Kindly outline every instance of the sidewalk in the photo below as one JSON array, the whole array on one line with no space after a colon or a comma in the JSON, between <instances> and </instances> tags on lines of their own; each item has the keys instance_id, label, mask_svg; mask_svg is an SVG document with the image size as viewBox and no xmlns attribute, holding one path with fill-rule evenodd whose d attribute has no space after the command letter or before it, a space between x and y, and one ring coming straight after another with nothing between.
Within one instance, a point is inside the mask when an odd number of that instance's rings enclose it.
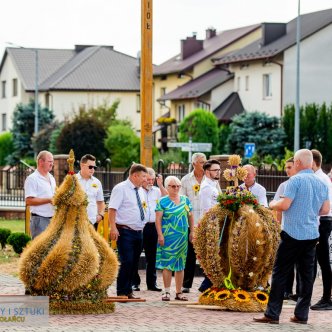
<instances>
[{"instance_id":1,"label":"sidewalk","mask_svg":"<svg viewBox=\"0 0 332 332\"><path fill-rule=\"evenodd\" d=\"M116 304L115 313L108 315L86 315L50 316L48 326L22 329L19 325L9 327L0 322L0 331L48 331L52 332L69 331L81 332L89 331L93 332L120 331L134 331L138 332L145 331L197 331L201 332L212 331L233 332L237 331L246 332L269 331L321 331L332 332L332 311L310 311L309 325L300 325L288 322L293 313L294 302L285 303L279 325L271 325L252 322L252 317L262 315L262 313L242 313L200 309L191 309L181 305L171 305L161 301L161 293L148 291L144 284L145 272L141 270L140 275L142 280L141 291L134 293L148 300L144 303L122 303ZM24 295L24 285L16 278L5 275L0 275L0 295L11 294ZM195 277L193 290L188 295L190 301L196 301L199 294L197 290L203 278ZM321 279L317 279L315 284L313 302L314 303L320 298L322 290ZM116 295L115 284L109 288L109 295ZM175 295L174 278L171 290L173 299ZM162 276L158 274L158 285L162 286Z\"/></svg>"}]
</instances>

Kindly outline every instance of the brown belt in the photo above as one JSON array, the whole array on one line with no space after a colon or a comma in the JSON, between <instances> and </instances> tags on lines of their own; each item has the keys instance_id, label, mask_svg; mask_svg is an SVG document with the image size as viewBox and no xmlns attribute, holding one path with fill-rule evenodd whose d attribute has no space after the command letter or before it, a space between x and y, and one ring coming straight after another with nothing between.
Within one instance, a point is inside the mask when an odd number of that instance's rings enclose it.
<instances>
[{"instance_id":1,"label":"brown belt","mask_svg":"<svg viewBox=\"0 0 332 332\"><path fill-rule=\"evenodd\" d=\"M116 224L117 229L125 229L137 232L142 232L142 230L135 230L131 228L128 226L120 224Z\"/></svg>"}]
</instances>

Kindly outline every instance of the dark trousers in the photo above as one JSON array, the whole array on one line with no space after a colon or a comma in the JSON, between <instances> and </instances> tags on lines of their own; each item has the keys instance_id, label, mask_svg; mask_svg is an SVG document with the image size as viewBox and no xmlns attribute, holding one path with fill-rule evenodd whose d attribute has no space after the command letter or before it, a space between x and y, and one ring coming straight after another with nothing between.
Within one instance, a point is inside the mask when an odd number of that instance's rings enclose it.
<instances>
[{"instance_id":1,"label":"dark trousers","mask_svg":"<svg viewBox=\"0 0 332 332\"><path fill-rule=\"evenodd\" d=\"M143 233L143 246L145 254L146 260L146 284L148 289L156 286L157 277L156 270L156 256L158 236L156 230L155 223L147 223L144 228Z\"/></svg>"},{"instance_id":2,"label":"dark trousers","mask_svg":"<svg viewBox=\"0 0 332 332\"><path fill-rule=\"evenodd\" d=\"M194 275L195 277L196 259L196 254L194 250L193 244L189 241L189 233L191 232L188 232L188 249L187 253L186 262L184 273L183 287L186 288L191 288L193 283Z\"/></svg>"},{"instance_id":3,"label":"dark trousers","mask_svg":"<svg viewBox=\"0 0 332 332\"><path fill-rule=\"evenodd\" d=\"M299 275L300 285L301 285L299 297L294 312L295 316L301 320L307 320L308 316L309 308L312 295L314 279L314 270L317 239L309 240L297 240L288 235L285 231L281 231L281 241L278 248L272 274L272 281L270 295L265 315L273 319L278 320L282 309L283 299L284 293L286 288L287 278L290 272L294 267L295 263L297 263L297 271Z\"/></svg>"},{"instance_id":4,"label":"dark trousers","mask_svg":"<svg viewBox=\"0 0 332 332\"><path fill-rule=\"evenodd\" d=\"M134 274L138 268L139 259L142 249L142 231L136 231L122 228L118 230L120 235L117 241L117 245L119 258L120 262L120 267L117 279L117 295L127 295L132 293L132 285Z\"/></svg>"},{"instance_id":5,"label":"dark trousers","mask_svg":"<svg viewBox=\"0 0 332 332\"><path fill-rule=\"evenodd\" d=\"M288 276L287 280L285 293L289 294L293 294L293 290L294 278L296 279L296 287L295 294L299 294L300 292L300 285L299 274L295 271L297 271L297 263L294 268L291 270L289 275Z\"/></svg>"},{"instance_id":6,"label":"dark trousers","mask_svg":"<svg viewBox=\"0 0 332 332\"><path fill-rule=\"evenodd\" d=\"M319 238L319 242L316 249L316 255L315 276L317 273L317 260L320 266L322 274L323 290L323 294L322 298L328 302L331 298L332 274L331 270L330 259L329 237L332 230L332 217L324 217L326 216L320 218L319 233L320 234Z\"/></svg>"},{"instance_id":7,"label":"dark trousers","mask_svg":"<svg viewBox=\"0 0 332 332\"><path fill-rule=\"evenodd\" d=\"M148 289L154 288L157 284L156 262L156 256L158 236L156 230L155 223L146 223L146 224L143 230L143 248L145 253L146 263L146 284ZM134 275L132 283L133 286L139 286L141 282L141 278L139 277L138 268Z\"/></svg>"}]
</instances>

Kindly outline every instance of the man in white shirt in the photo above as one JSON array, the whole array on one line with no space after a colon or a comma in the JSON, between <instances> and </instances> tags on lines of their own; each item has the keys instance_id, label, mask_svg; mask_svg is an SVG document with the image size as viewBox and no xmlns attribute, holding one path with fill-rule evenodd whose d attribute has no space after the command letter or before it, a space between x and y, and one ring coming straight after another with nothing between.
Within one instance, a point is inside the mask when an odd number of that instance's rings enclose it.
<instances>
[{"instance_id":1,"label":"man in white shirt","mask_svg":"<svg viewBox=\"0 0 332 332\"><path fill-rule=\"evenodd\" d=\"M315 304L310 307L313 310L332 310L331 292L332 282L332 274L330 262L330 256L329 239L332 229L332 215L331 211L326 215L319 217L319 241L316 247L316 255L315 276L317 272L317 261L321 268L323 285L323 295L321 299ZM313 166L312 168L316 175L328 186L329 190L329 199L332 203L332 184L330 178L322 171L321 167L322 161L322 157L321 153L317 150L313 149L311 151L313 155Z\"/></svg>"},{"instance_id":2,"label":"man in white shirt","mask_svg":"<svg viewBox=\"0 0 332 332\"><path fill-rule=\"evenodd\" d=\"M191 203L193 208L192 212L194 217L194 222L197 226L200 216L199 193L201 183L204 177L204 173L203 166L206 161L206 156L202 153L194 153L192 156L192 161L193 171L184 176L181 180L181 189L180 194L188 197ZM184 273L183 287L182 292L185 293L189 293L192 286L195 273L196 263L196 255L193 246L188 237L188 248Z\"/></svg>"},{"instance_id":3,"label":"man in white shirt","mask_svg":"<svg viewBox=\"0 0 332 332\"><path fill-rule=\"evenodd\" d=\"M147 176L146 180L143 184L144 200L143 204L145 211L145 225L143 231L143 248L145 253L146 265L146 280L147 290L161 292L163 290L157 286L157 276L155 264L156 264L156 254L158 237L155 224L156 218L156 214L155 210L160 197L169 194L163 185L163 180L161 175L157 175L157 183L158 187L154 186L154 183L156 179L155 171L151 168L147 168ZM139 291L140 277L137 270L135 274L133 284L133 291Z\"/></svg>"},{"instance_id":4,"label":"man in white shirt","mask_svg":"<svg viewBox=\"0 0 332 332\"><path fill-rule=\"evenodd\" d=\"M104 219L104 213L105 207L103 191L102 184L97 178L93 176L94 173L97 168L96 163L96 158L90 154L86 154L81 158L80 163L80 172L76 174L79 181L88 198L88 203L87 210L88 218L90 222L94 227L97 231L98 223Z\"/></svg>"},{"instance_id":5,"label":"man in white shirt","mask_svg":"<svg viewBox=\"0 0 332 332\"><path fill-rule=\"evenodd\" d=\"M37 169L30 175L26 178L24 186L25 194L25 199L26 205L30 207L31 216L30 221L30 230L32 238L33 239L47 228L54 213L54 208L52 204L52 199L54 195L56 187L56 183L54 178L50 173L54 165L53 155L47 151L41 151L37 157Z\"/></svg>"},{"instance_id":6,"label":"man in white shirt","mask_svg":"<svg viewBox=\"0 0 332 332\"><path fill-rule=\"evenodd\" d=\"M219 185L221 170L220 161L212 159L206 162L203 167L205 176L204 180L202 182L199 195L201 216L214 206L217 204L217 197L221 191ZM212 283L206 275L199 288L199 292L203 292L212 286Z\"/></svg>"},{"instance_id":7,"label":"man in white shirt","mask_svg":"<svg viewBox=\"0 0 332 332\"><path fill-rule=\"evenodd\" d=\"M243 166L247 171L248 173L246 179L245 179L243 184L239 185L242 187L246 189L252 193L257 199L259 203L260 204L266 207L268 207L267 201L266 190L262 185L258 184L255 180L256 174L256 170L254 166L247 164L248 165Z\"/></svg>"},{"instance_id":8,"label":"man in white shirt","mask_svg":"<svg viewBox=\"0 0 332 332\"><path fill-rule=\"evenodd\" d=\"M112 191L109 203L109 210L108 214L110 230L110 238L117 241L117 245L120 262L120 268L117 280L117 296L127 296L131 299L137 298L132 291L133 279L134 275L138 268L139 259L142 248L143 229L145 224L145 216L143 204L144 200L144 194L142 186L147 176L147 168L140 164L133 164L130 169L128 179L116 185Z\"/></svg>"}]
</instances>

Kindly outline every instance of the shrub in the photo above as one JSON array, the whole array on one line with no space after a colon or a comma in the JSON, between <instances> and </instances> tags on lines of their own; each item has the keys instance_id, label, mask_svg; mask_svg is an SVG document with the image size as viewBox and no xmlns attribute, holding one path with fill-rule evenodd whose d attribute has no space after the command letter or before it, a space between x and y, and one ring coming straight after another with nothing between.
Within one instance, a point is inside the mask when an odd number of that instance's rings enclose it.
<instances>
[{"instance_id":1,"label":"shrub","mask_svg":"<svg viewBox=\"0 0 332 332\"><path fill-rule=\"evenodd\" d=\"M11 230L4 228L0 228L0 242L2 249L4 249L6 245L9 235L10 237L11 231Z\"/></svg>"},{"instance_id":2,"label":"shrub","mask_svg":"<svg viewBox=\"0 0 332 332\"><path fill-rule=\"evenodd\" d=\"M24 233L18 232L14 233L13 233L8 237L7 242L9 244L12 246L16 254L21 254L24 248L31 239L32 238L28 235Z\"/></svg>"},{"instance_id":3,"label":"shrub","mask_svg":"<svg viewBox=\"0 0 332 332\"><path fill-rule=\"evenodd\" d=\"M13 140L13 136L12 133L8 132L7 132L0 134L0 166L3 166L7 164L7 156L8 156L14 152Z\"/></svg>"}]
</instances>

